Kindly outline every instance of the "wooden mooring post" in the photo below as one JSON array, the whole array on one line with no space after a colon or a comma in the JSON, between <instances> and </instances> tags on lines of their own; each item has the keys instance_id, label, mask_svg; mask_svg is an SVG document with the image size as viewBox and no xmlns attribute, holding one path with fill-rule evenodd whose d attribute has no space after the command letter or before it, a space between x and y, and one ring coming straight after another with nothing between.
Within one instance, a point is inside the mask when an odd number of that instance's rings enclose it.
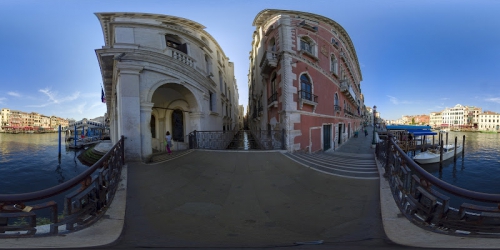
<instances>
[{"instance_id":1,"label":"wooden mooring post","mask_svg":"<svg viewBox=\"0 0 500 250\"><path fill-rule=\"evenodd\" d=\"M441 140L440 154L439 169L440 173L442 171L442 167L443 155L443 147L444 149L443 144L443 140Z\"/></svg>"},{"instance_id":2,"label":"wooden mooring post","mask_svg":"<svg viewBox=\"0 0 500 250\"><path fill-rule=\"evenodd\" d=\"M462 161L464 158L465 144L465 135L463 135L463 139L462 148L463 146L462 151Z\"/></svg>"},{"instance_id":3,"label":"wooden mooring post","mask_svg":"<svg viewBox=\"0 0 500 250\"><path fill-rule=\"evenodd\" d=\"M455 136L455 140L454 155L454 162L456 162L456 158L457 144L457 136Z\"/></svg>"}]
</instances>

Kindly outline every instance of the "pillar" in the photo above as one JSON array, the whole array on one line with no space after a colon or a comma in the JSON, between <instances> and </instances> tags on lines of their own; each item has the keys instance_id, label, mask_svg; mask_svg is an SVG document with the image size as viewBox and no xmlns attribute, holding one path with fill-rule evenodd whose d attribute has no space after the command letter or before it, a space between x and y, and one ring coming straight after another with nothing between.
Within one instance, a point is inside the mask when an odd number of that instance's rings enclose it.
<instances>
[{"instance_id":1,"label":"pillar","mask_svg":"<svg viewBox=\"0 0 500 250\"><path fill-rule=\"evenodd\" d=\"M141 123L140 98L140 74L143 68L143 67L118 63L117 67L118 73L116 89L117 97L117 121L118 135L122 135L125 136L125 159L131 161L141 161L141 132L140 128Z\"/></svg>"}]
</instances>

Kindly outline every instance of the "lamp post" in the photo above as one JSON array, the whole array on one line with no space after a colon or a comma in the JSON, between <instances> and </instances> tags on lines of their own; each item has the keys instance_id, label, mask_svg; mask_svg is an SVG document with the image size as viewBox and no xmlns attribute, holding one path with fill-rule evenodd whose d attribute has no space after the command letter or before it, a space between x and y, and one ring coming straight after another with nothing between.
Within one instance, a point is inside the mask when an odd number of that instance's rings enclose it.
<instances>
[{"instance_id":1,"label":"lamp post","mask_svg":"<svg viewBox=\"0 0 500 250\"><path fill-rule=\"evenodd\" d=\"M375 148L376 144L375 134L376 130L376 108L377 108L374 104L373 109L373 133L372 148Z\"/></svg>"}]
</instances>

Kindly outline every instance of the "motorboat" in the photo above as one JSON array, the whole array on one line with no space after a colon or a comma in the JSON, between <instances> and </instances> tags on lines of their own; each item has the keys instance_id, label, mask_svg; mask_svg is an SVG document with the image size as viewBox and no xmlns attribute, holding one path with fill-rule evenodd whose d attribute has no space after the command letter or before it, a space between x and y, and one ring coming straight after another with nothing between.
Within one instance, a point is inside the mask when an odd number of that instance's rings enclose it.
<instances>
[{"instance_id":1,"label":"motorboat","mask_svg":"<svg viewBox=\"0 0 500 250\"><path fill-rule=\"evenodd\" d=\"M420 164L424 164L437 163L440 161L440 148L439 146L435 149L429 149L423 152L416 154L413 158L414 161ZM455 152L455 145L453 144L448 144L443 146L443 155L442 160L444 161L454 156ZM462 152L463 148L463 146L461 145L457 145L456 149L456 153L457 155Z\"/></svg>"}]
</instances>

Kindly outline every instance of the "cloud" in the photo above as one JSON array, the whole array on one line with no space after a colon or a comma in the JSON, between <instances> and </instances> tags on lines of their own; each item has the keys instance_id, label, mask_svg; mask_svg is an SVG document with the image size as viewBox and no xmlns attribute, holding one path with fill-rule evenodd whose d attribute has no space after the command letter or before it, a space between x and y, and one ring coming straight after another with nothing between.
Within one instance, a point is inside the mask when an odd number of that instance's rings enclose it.
<instances>
[{"instance_id":1,"label":"cloud","mask_svg":"<svg viewBox=\"0 0 500 250\"><path fill-rule=\"evenodd\" d=\"M494 98L489 98L485 99L485 101L492 102L494 102L500 104L500 98L498 97Z\"/></svg>"},{"instance_id":2,"label":"cloud","mask_svg":"<svg viewBox=\"0 0 500 250\"><path fill-rule=\"evenodd\" d=\"M449 100L451 98L443 97L445 98L440 98L440 100Z\"/></svg>"},{"instance_id":3,"label":"cloud","mask_svg":"<svg viewBox=\"0 0 500 250\"><path fill-rule=\"evenodd\" d=\"M15 92L8 92L7 94L11 96L17 97L21 97L21 95L19 93Z\"/></svg>"},{"instance_id":4,"label":"cloud","mask_svg":"<svg viewBox=\"0 0 500 250\"><path fill-rule=\"evenodd\" d=\"M0 104L4 104L4 101L8 99L7 98L1 97L0 98Z\"/></svg>"},{"instance_id":5,"label":"cloud","mask_svg":"<svg viewBox=\"0 0 500 250\"><path fill-rule=\"evenodd\" d=\"M400 101L395 97L387 95L387 97L389 97L390 102L396 105L401 104L411 104L411 102L407 101Z\"/></svg>"},{"instance_id":6,"label":"cloud","mask_svg":"<svg viewBox=\"0 0 500 250\"><path fill-rule=\"evenodd\" d=\"M41 89L38 91L46 95L49 99L49 102L44 106L51 104L59 104L64 102L71 101L76 99L80 96L80 92L76 92L70 96L67 96L63 98L59 98L58 93L59 92L53 91L52 91L48 88L44 88L46 89Z\"/></svg>"}]
</instances>

